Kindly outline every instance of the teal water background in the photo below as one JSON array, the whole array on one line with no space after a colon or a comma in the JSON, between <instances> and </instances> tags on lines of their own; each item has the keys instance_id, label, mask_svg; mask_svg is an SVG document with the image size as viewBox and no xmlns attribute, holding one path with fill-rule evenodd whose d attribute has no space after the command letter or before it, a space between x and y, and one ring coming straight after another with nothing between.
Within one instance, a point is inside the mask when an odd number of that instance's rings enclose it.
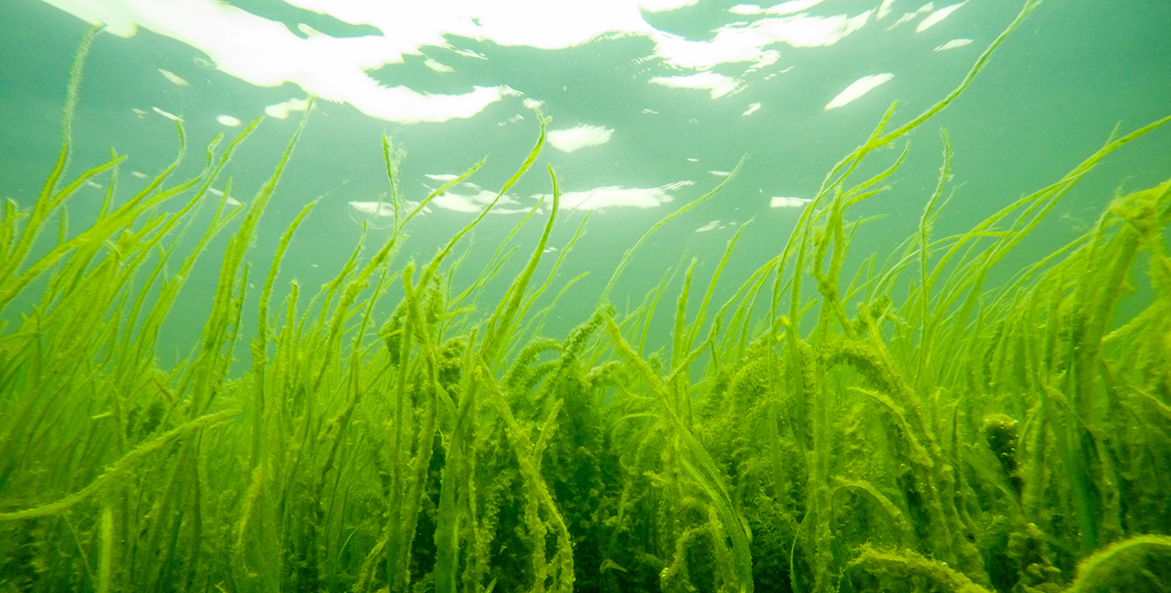
<instances>
[{"instance_id":1,"label":"teal water background","mask_svg":"<svg viewBox=\"0 0 1171 593\"><path fill-rule=\"evenodd\" d=\"M664 88L648 81L674 72L648 56L653 46L641 36L603 38L563 50L541 50L462 38L451 43L489 58L462 60L436 48L457 71L440 77L417 56L376 71L379 80L431 92L463 92L475 85L506 85L543 102L553 130L586 123L616 130L610 143L566 154L549 148L514 192L524 206L551 188L544 165L553 165L566 192L606 186L655 187L688 180L669 203L650 209L619 207L594 211L583 239L566 260L562 281L589 270L549 323L547 332L559 336L588 316L619 258L652 223L715 186L746 155L745 167L720 195L665 227L644 245L612 299L621 308L633 307L667 274L697 257L697 277L706 281L736 227L750 221L716 298L727 297L751 272L780 251L800 210L768 207L770 196L811 197L833 163L862 142L892 100L900 102L892 124L905 123L947 94L1021 7L1015 1L973 0L938 25L917 35L910 24L887 31L891 16L829 47L795 48L778 44L779 61L742 77L742 91L714 99L706 91ZM1171 112L1171 2L1047 0L1007 42L968 91L936 119L910 136L911 156L885 193L858 208L855 215L886 215L858 232L848 270L872 252L884 257L916 228L922 206L935 185L943 147L937 130L946 127L954 149L954 196L936 228L937 236L960 232L1022 195L1051 183L1107 141L1117 124L1123 133ZM332 277L357 245L361 233L347 202L376 200L388 190L378 138L387 133L405 150L399 185L407 199L418 200L437 184L425 175L458 173L487 155L488 163L472 180L494 190L512 174L537 137L536 118L513 96L468 119L406 125L372 119L348 105L319 102L262 224L249 277L264 278L278 236L307 201L320 202L295 239L282 267L282 284L295 277L307 296ZM73 174L107 159L111 148L130 156L119 178L123 198L146 182L128 172L155 174L174 157L177 145L174 123L152 112L155 107L184 117L189 156L179 177L200 167L205 143L222 130L214 116L228 112L246 121L261 114L265 105L305 95L295 85L262 89L196 64L200 52L145 30L129 40L100 34L89 57L74 129ZM28 208L60 148L59 125L67 74L76 43L88 25L45 4L24 0L0 0L0 195ZM1157 132L1113 156L1081 184L1022 248L1001 265L1004 276L1085 232L1115 192L1141 189L1171 176L1171 135ZM199 264L169 320L164 339L177 361L206 317L226 233ZM236 198L246 202L268 175L297 123L296 115L286 120L266 119L231 167ZM715 28L738 20L729 3L700 2L689 8L643 15L656 28L705 41ZM403 257L424 260L474 215L437 209L414 222ZM518 219L512 214L492 216L476 230L464 271L468 283ZM843 108L825 111L823 106L852 80L877 72L892 72L895 79ZM97 211L105 188L88 187L69 202L71 224L80 225ZM810 10L817 14L860 13L878 2L827 1ZM561 247L585 212L566 211L556 229L552 244ZM270 5L250 8L293 23L304 15ZM939 52L931 50L954 37L974 40L965 47ZM190 81L182 88L161 77L161 67ZM254 309L245 311L244 336L254 332ZM541 226L537 217L520 237L531 241ZM385 242L388 231L370 230L369 245ZM898 0L894 16L920 5ZM668 328L665 307L657 319Z\"/></svg>"}]
</instances>

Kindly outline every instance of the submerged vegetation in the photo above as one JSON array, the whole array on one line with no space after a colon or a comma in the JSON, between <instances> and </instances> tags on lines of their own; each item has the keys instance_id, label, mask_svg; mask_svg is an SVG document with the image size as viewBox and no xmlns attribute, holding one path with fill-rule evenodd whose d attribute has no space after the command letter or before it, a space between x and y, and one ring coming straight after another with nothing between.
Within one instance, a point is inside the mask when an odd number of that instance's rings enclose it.
<instances>
[{"instance_id":1,"label":"submerged vegetation","mask_svg":"<svg viewBox=\"0 0 1171 593\"><path fill-rule=\"evenodd\" d=\"M541 261L560 205L557 177L550 169L551 205L541 238L499 302L485 302L481 289L502 267L492 264L471 287L452 286L455 250L478 217L425 264L395 262L411 216L396 193L392 145L383 143L396 226L373 255L356 251L332 281L310 296L294 281L282 302L274 302L281 258L313 204L305 207L283 235L258 293L249 292L247 251L305 120L268 181L246 207L226 208L229 185L207 229L192 228L192 213L256 122L221 152L214 141L197 176L176 183L169 168L121 204L111 183L97 221L78 233L66 227L62 204L89 179L118 173L119 155L67 182L63 178L87 35L70 80L61 156L31 211L6 204L0 227L0 308L31 302L0 336L0 591L677 591L1164 591L1171 579L1171 349L1171 269L1164 229L1171 215L1171 182L1114 198L1090 231L994 288L986 284L990 270L1021 242L1102 157L1169 121L1169 117L1112 140L1061 179L1010 204L963 234L937 238L931 231L951 189L947 138L937 187L925 206L919 227L884 263L872 256L852 275L843 270L852 237L864 220L851 219L851 207L883 192L907 150L872 177L857 179L860 164L926 121L962 93L1012 29L1037 5L1031 0L952 94L912 121L888 132L893 106L864 144L835 166L786 243L722 304L712 299L743 228L734 235L707 286L687 267L675 305L667 355L644 354L651 316L668 308L655 290L641 306L622 313L608 304L609 286L592 316L563 338L539 337L546 314L574 283L554 285L561 261ZM189 359L169 370L154 364L158 335L185 278L216 235L230 232L209 317ZM1115 313L1124 294L1144 290L1144 309L1119 323ZM251 372L230 378L229 364L245 343L251 352ZM241 335L245 299L258 303L257 335ZM501 195L534 164L545 140L542 136ZM34 243L57 216L57 241L44 250ZM201 234L193 253L175 252L187 232ZM642 240L617 265L611 288Z\"/></svg>"}]
</instances>

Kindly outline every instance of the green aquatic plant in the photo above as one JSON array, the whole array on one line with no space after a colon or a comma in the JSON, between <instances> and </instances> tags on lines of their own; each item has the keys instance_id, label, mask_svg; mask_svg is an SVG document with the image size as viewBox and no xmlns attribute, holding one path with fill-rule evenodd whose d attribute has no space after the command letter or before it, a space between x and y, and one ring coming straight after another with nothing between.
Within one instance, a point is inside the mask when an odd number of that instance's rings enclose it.
<instances>
[{"instance_id":1,"label":"green aquatic plant","mask_svg":"<svg viewBox=\"0 0 1171 593\"><path fill-rule=\"evenodd\" d=\"M297 281L282 287L282 262L315 204L303 207L270 253L255 253L254 238L310 116L304 117L269 177L246 207L229 208L230 178L206 228L196 228L194 213L260 121L226 144L212 140L200 171L187 180L171 180L186 150L180 125L178 159L138 193L123 200L115 190L121 155L64 181L84 56L96 33L83 37L67 91L62 151L35 203L27 211L7 202L0 228L0 384L0 591L583 591L1155 591L1165 579L1171 524L1171 268L1165 230L1171 216L1171 181L1115 197L1089 232L991 286L993 271L1103 158L1170 121L1167 117L1115 138L1056 182L1009 204L963 233L939 238L933 232L952 192L952 147L945 133L940 173L912 237L849 271L851 241L868 220L853 218L855 205L883 194L909 154L906 147L881 165L878 151L920 127L967 89L1003 41L1039 4L1031 0L950 95L893 130L894 105L860 147L833 167L787 240L721 304L715 297L748 224L733 234L710 278L701 278L694 260L668 271L643 301L624 310L609 301L648 237L731 182L723 183L651 228L618 262L594 312L566 336L548 336L544 320L583 276L557 280L586 221L551 262L544 255L558 222L560 187L549 168L549 195L521 219L469 285L458 285L461 247L495 201L422 264L401 258L413 218L431 199L475 173L482 161L408 211L397 187L399 156L389 138L382 145L394 221L384 242L366 248L364 237L332 278L305 299ZM197 260L214 257L213 238L228 233L207 320L187 359L167 368L157 362L160 332ZM103 207L85 229L70 229L63 206L86 180L109 175ZM539 116L537 141L496 200L540 160L547 118ZM668 336L652 336L652 320L675 297ZM527 259L514 239L545 216ZM271 261L258 292L247 281L257 258ZM256 333L242 345L242 316L256 310ZM246 353L252 360L244 376L232 376L232 360ZM495 301L485 286L500 277L508 286Z\"/></svg>"}]
</instances>

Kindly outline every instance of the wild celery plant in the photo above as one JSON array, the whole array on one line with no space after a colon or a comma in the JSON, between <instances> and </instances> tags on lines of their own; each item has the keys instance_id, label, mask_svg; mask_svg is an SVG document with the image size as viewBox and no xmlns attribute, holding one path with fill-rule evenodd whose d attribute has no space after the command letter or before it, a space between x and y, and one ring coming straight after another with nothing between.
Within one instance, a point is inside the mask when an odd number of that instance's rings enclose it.
<instances>
[{"instance_id":1,"label":"wild celery plant","mask_svg":"<svg viewBox=\"0 0 1171 593\"><path fill-rule=\"evenodd\" d=\"M334 277L305 301L295 281L282 302L274 302L283 257L314 204L306 205L281 237L259 294L248 294L249 247L305 123L301 123L271 176L246 209L225 210L232 180L192 253L176 253L195 211L257 121L219 153L215 139L197 176L171 182L178 161L121 204L114 183L122 156L63 181L88 34L71 74L64 119L64 147L35 205L26 213L8 203L0 227L0 307L32 302L0 336L0 524L0 590L331 591L964 591L1157 590L1169 552L1171 469L1171 267L1164 231L1171 215L1171 181L1114 198L1091 232L1021 270L1002 288L986 286L991 272L1105 156L1169 121L1161 120L1112 140L1059 181L1012 203L963 234L938 239L932 229L951 193L952 150L946 134L940 175L915 232L882 263L872 255L851 275L844 270L852 238L865 220L852 220L852 206L883 193L907 154L906 148L876 175L855 181L863 160L917 128L963 93L1008 34L1038 5L1032 0L947 98L892 132L893 105L863 144L833 168L788 240L721 305L712 300L745 227L733 235L701 296L694 263L667 272L641 305L622 313L608 302L646 237L723 188L722 184L655 226L621 258L594 314L562 339L543 335L545 317L582 276L553 285L585 222L551 263L542 257L556 225L561 188L550 169L550 209L538 241L497 303L482 287L505 270L521 227L537 218L539 203L516 226L470 286L453 286L461 260L452 256L493 203L422 265L397 260L412 218L429 200L476 172L483 160L406 212L397 186L397 155L389 138L382 145L395 221L388 239L365 254L362 240ZM196 259L209 257L211 239L232 226L207 324L189 359L168 370L154 363L158 333ZM70 231L63 204L88 178L111 176L102 210L87 230ZM243 302L259 304L249 374L227 377L240 335ZM644 353L652 317L676 289L669 357ZM540 157L547 119L541 116L538 142L497 195L502 196ZM35 241L58 216L57 242L38 252ZM1122 300L1140 276L1147 285L1140 297ZM1142 311L1119 322L1118 308L1138 303ZM176 274L163 264L182 255Z\"/></svg>"},{"instance_id":2,"label":"wild celery plant","mask_svg":"<svg viewBox=\"0 0 1171 593\"><path fill-rule=\"evenodd\" d=\"M176 278L159 281L161 266L174 250L175 240L166 235L186 219L247 131L216 159L212 140L204 169L192 179L169 185L167 179L178 160L125 203L115 206L113 173L102 209L90 228L70 236L62 204L89 178L115 168L123 158L118 156L59 187L71 147L70 126L81 78L82 63L96 30L83 37L70 78L60 157L30 214L21 217L9 203L3 223L3 274L0 278L1 304L6 305L35 279L52 270L39 301L2 340L0 382L4 411L0 428L1 480L7 509L18 503L22 510L0 513L0 520L23 522L17 537L5 539L4 558L16 560L17 572L7 572L4 579L18 587L117 590L136 566L151 566L135 577L141 581L155 566L170 567L170 556L152 549L149 563L140 546L141 538L166 541L158 527L173 515L174 503L192 492L178 490L175 478L165 485L159 476L185 476L185 485L199 488L199 455L190 448L199 437L230 419L237 412L224 406L195 408L182 404L183 390L166 385L173 379L135 356L152 357L158 328L180 285ZM57 244L34 259L34 240L51 215L61 216ZM199 252L232 215L223 213L224 198L195 252ZM153 213L163 202L190 191L190 200L174 214ZM79 565L52 552L55 546L68 546L87 561ZM137 272L146 267L153 250L160 254L145 282L136 282ZM90 505L100 507L100 528L91 531L84 525L95 518ZM177 578L188 578L201 568L190 562ZM158 282L154 304L149 308L143 296ZM186 526L196 545L200 539L198 522ZM176 459L166 454L177 447L192 453ZM181 265L180 274L186 274L194 260L194 254ZM184 138L179 128L181 157Z\"/></svg>"}]
</instances>

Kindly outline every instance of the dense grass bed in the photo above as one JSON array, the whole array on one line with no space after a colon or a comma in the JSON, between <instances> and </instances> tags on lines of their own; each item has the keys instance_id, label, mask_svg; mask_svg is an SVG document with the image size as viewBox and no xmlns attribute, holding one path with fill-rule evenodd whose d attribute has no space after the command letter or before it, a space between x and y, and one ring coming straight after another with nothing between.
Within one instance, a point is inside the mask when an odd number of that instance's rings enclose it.
<instances>
[{"instance_id":1,"label":"dense grass bed","mask_svg":"<svg viewBox=\"0 0 1171 593\"><path fill-rule=\"evenodd\" d=\"M786 242L723 303L712 297L745 226L730 240L713 277L699 278L687 267L677 295L654 290L640 306L622 312L609 304L610 291L643 241L618 262L594 312L567 336L544 336L542 323L570 284L556 279L565 252L542 259L558 214L559 188L551 168L543 233L501 299L490 303L479 288L500 272L504 248L470 286L452 285L461 242L478 218L426 263L405 262L398 252L413 217L396 194L391 141L383 146L396 223L387 243L355 254L320 290L283 280L278 265L312 203L295 219L273 254L246 253L296 142L295 134L270 180L246 205L234 208L207 191L256 124L222 148L214 141L198 176L176 181L169 168L133 197L110 191L95 223L79 231L65 226L62 206L88 180L116 175L122 156L66 180L70 125L91 33L83 41L71 79L61 157L35 206L23 212L9 201L0 220L0 306L11 321L0 328L0 591L673 591L1166 591L1170 586L1171 472L1171 267L1164 228L1171 217L1171 182L1114 198L1088 233L994 287L985 282L991 269L1018 245L1100 159L1170 120L1164 119L1110 140L1067 175L1009 205L963 234L937 237L931 230L952 190L951 151L944 135L940 176L918 227L884 262L870 256L859 269L842 269L859 221L851 207L882 192L907 152L883 152L962 94L1002 41L1037 4L1030 0L1016 21L988 48L959 87L929 111L896 128L893 106L864 144L833 167ZM190 357L174 368L159 368L155 356L160 328L197 258L223 258L210 314ZM646 352L652 315L673 317L668 349ZM1119 300L1137 290L1145 295L1139 314L1117 321ZM500 194L529 171L545 143L543 118L539 141ZM196 204L219 201L208 228L191 225ZM257 333L242 335L244 303L258 303ZM265 278L249 277L248 258L273 258ZM230 377L232 359L251 356L251 373ZM862 161L879 161L878 174L859 179ZM178 250L182 236L201 236L193 253ZM231 237L222 254L207 247L221 233ZM660 225L721 190L719 186Z\"/></svg>"}]
</instances>

